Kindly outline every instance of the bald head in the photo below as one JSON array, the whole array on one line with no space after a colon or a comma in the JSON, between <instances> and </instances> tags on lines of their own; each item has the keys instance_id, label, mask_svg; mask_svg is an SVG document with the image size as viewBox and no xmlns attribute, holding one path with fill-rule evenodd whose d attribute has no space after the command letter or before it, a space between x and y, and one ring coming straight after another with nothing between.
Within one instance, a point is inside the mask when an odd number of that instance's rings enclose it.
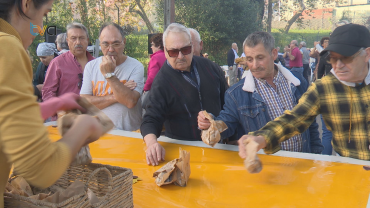
<instances>
[{"instance_id":1,"label":"bald head","mask_svg":"<svg viewBox=\"0 0 370 208\"><path fill-rule=\"evenodd\" d=\"M194 55L199 56L201 55L201 52L203 48L203 43L200 37L200 35L197 30L196 30L192 28L188 28L189 32L190 31L192 43L193 48L194 52Z\"/></svg>"}]
</instances>

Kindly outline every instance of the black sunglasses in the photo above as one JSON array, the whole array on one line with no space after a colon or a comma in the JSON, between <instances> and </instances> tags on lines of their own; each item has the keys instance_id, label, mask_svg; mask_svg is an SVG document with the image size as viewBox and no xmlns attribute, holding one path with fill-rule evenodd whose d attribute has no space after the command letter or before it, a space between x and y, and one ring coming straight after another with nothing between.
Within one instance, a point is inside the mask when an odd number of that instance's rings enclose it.
<instances>
[{"instance_id":1,"label":"black sunglasses","mask_svg":"<svg viewBox=\"0 0 370 208\"><path fill-rule=\"evenodd\" d=\"M170 57L178 57L180 50L181 52L184 56L190 54L192 51L192 45L189 46L186 46L182 48L178 49L167 50L166 48L166 50L168 53Z\"/></svg>"},{"instance_id":2,"label":"black sunglasses","mask_svg":"<svg viewBox=\"0 0 370 208\"><path fill-rule=\"evenodd\" d=\"M80 80L80 82L79 80L77 87L78 85L78 89L81 89L82 85L83 78L83 74L81 73L79 73L78 76Z\"/></svg>"}]
</instances>

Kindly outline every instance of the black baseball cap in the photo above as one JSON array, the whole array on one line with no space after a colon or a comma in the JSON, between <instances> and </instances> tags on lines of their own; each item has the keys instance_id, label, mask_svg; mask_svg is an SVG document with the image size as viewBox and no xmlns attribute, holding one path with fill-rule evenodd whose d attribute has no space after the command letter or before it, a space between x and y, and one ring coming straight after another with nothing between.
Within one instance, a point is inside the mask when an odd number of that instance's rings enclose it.
<instances>
[{"instance_id":1,"label":"black baseball cap","mask_svg":"<svg viewBox=\"0 0 370 208\"><path fill-rule=\"evenodd\" d=\"M370 33L368 29L364 26L356 24L348 24L336 28L331 35L329 42L329 46L324 49L320 54L321 55L327 51L332 51L344 56L351 56L357 52L362 48L370 47Z\"/></svg>"}]
</instances>

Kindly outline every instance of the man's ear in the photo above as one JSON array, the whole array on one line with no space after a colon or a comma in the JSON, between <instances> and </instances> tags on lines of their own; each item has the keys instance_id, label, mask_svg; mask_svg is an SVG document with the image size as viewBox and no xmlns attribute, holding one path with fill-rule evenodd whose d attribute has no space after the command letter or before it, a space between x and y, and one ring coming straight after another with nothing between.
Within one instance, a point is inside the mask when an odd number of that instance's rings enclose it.
<instances>
[{"instance_id":1,"label":"man's ear","mask_svg":"<svg viewBox=\"0 0 370 208\"><path fill-rule=\"evenodd\" d=\"M273 60L276 60L278 55L277 49L275 48L274 48L271 53L272 53Z\"/></svg>"}]
</instances>

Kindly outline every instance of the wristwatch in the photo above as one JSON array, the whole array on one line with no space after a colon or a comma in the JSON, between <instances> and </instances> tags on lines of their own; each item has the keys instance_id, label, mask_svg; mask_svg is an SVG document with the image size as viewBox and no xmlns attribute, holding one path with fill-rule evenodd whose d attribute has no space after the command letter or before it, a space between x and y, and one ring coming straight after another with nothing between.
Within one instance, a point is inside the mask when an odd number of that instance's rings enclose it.
<instances>
[{"instance_id":1,"label":"wristwatch","mask_svg":"<svg viewBox=\"0 0 370 208\"><path fill-rule=\"evenodd\" d=\"M114 74L116 73L106 73L105 76L106 79L108 79L116 75Z\"/></svg>"}]
</instances>

